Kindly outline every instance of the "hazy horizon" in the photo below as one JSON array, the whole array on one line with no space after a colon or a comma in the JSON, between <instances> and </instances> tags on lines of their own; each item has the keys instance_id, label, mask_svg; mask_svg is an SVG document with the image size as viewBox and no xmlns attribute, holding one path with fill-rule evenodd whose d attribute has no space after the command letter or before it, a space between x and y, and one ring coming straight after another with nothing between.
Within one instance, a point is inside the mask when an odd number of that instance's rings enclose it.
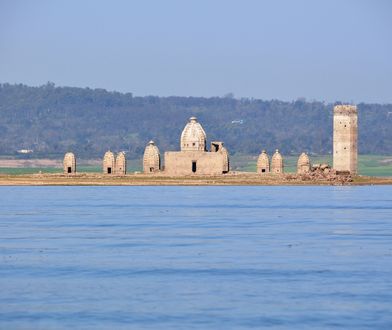
<instances>
[{"instance_id":1,"label":"hazy horizon","mask_svg":"<svg viewBox=\"0 0 392 330\"><path fill-rule=\"evenodd\" d=\"M387 1L331 1L323 3L304 0L294 2L290 1L213 1L185 2L174 0L164 2L146 1L142 3L119 1L112 3L101 1L78 1L57 2L44 0L36 2L8 1L0 3L0 82L5 83L20 83L32 86L40 86L51 80L58 86L101 88L111 91L130 92L137 96L191 96L202 97L223 96L232 92L236 98L249 97L268 100L275 99L290 101L303 98L331 103L338 101L360 103L392 103L392 44L390 38L392 24L388 16L392 8L392 4Z\"/></svg>"}]
</instances>

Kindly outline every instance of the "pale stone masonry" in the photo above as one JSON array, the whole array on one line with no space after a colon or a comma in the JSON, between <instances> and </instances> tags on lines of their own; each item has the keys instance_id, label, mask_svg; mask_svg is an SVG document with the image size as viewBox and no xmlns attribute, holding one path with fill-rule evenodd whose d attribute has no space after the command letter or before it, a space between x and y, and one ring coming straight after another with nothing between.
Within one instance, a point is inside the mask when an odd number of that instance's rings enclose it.
<instances>
[{"instance_id":1,"label":"pale stone masonry","mask_svg":"<svg viewBox=\"0 0 392 330\"><path fill-rule=\"evenodd\" d=\"M206 151L206 134L200 123L198 123L196 117L191 117L188 124L187 124L182 132L180 141L180 145L181 151Z\"/></svg>"},{"instance_id":2,"label":"pale stone masonry","mask_svg":"<svg viewBox=\"0 0 392 330\"><path fill-rule=\"evenodd\" d=\"M270 163L269 158L265 150L262 150L262 151L258 158L257 163L257 173L260 174L266 174L270 173Z\"/></svg>"},{"instance_id":3,"label":"pale stone masonry","mask_svg":"<svg viewBox=\"0 0 392 330\"><path fill-rule=\"evenodd\" d=\"M357 111L357 107L353 105L337 105L334 107L333 126L333 168L339 172L349 172L354 175L357 174L357 165L358 151L357 142L358 132Z\"/></svg>"},{"instance_id":4,"label":"pale stone masonry","mask_svg":"<svg viewBox=\"0 0 392 330\"><path fill-rule=\"evenodd\" d=\"M115 174L118 175L124 175L126 174L127 166L126 156L124 152L119 152L117 155L115 162Z\"/></svg>"},{"instance_id":5,"label":"pale stone masonry","mask_svg":"<svg viewBox=\"0 0 392 330\"><path fill-rule=\"evenodd\" d=\"M115 159L114 155L111 151L107 151L104 156L103 161L103 173L106 174L114 174L115 170Z\"/></svg>"},{"instance_id":6,"label":"pale stone masonry","mask_svg":"<svg viewBox=\"0 0 392 330\"><path fill-rule=\"evenodd\" d=\"M299 157L298 159L297 166L297 173L300 174L304 174L310 172L311 168L310 160L307 154L303 152Z\"/></svg>"},{"instance_id":7,"label":"pale stone masonry","mask_svg":"<svg viewBox=\"0 0 392 330\"><path fill-rule=\"evenodd\" d=\"M146 147L144 152L143 161L143 172L146 173L155 173L160 171L160 166L161 162L160 159L160 155L158 147L155 145L154 141L151 140Z\"/></svg>"},{"instance_id":8,"label":"pale stone masonry","mask_svg":"<svg viewBox=\"0 0 392 330\"><path fill-rule=\"evenodd\" d=\"M282 174L284 170L283 162L283 158L278 149L276 149L276 150L273 156L272 155L271 166L271 172L275 174Z\"/></svg>"},{"instance_id":9,"label":"pale stone masonry","mask_svg":"<svg viewBox=\"0 0 392 330\"><path fill-rule=\"evenodd\" d=\"M173 151L165 152L165 168L164 170L165 174L174 176L191 175L218 175L230 172L229 171L229 155L227 150L224 146L223 142L219 141L215 141L211 142L211 150L207 152L206 143L207 140L205 131L195 117L191 117L184 129L181 135L180 144L181 151Z\"/></svg>"},{"instance_id":10,"label":"pale stone masonry","mask_svg":"<svg viewBox=\"0 0 392 330\"><path fill-rule=\"evenodd\" d=\"M76 159L75 155L71 152L69 152L65 154L63 162L63 169L65 174L72 174L76 173Z\"/></svg>"}]
</instances>

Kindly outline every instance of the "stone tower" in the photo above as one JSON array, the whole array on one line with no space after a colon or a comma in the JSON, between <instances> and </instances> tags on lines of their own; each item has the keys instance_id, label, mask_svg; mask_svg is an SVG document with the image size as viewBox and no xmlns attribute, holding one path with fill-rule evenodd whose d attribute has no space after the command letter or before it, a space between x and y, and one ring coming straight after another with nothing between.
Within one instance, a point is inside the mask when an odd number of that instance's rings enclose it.
<instances>
[{"instance_id":1,"label":"stone tower","mask_svg":"<svg viewBox=\"0 0 392 330\"><path fill-rule=\"evenodd\" d=\"M279 174L283 173L283 167L284 169L283 162L283 158L278 149L277 148L271 160L271 172L275 174Z\"/></svg>"},{"instance_id":2,"label":"stone tower","mask_svg":"<svg viewBox=\"0 0 392 330\"><path fill-rule=\"evenodd\" d=\"M334 108L333 135L333 168L337 171L348 171L352 174L357 174L357 133L358 128L357 123L357 107L353 105L336 105Z\"/></svg>"},{"instance_id":3,"label":"stone tower","mask_svg":"<svg viewBox=\"0 0 392 330\"><path fill-rule=\"evenodd\" d=\"M310 165L310 160L308 156L304 151L299 157L297 163L297 173L300 174L304 174L310 172L311 164Z\"/></svg>"},{"instance_id":4,"label":"stone tower","mask_svg":"<svg viewBox=\"0 0 392 330\"><path fill-rule=\"evenodd\" d=\"M74 154L70 152L69 152L64 155L63 165L64 173L67 174L72 174L76 173L76 158Z\"/></svg>"},{"instance_id":5,"label":"stone tower","mask_svg":"<svg viewBox=\"0 0 392 330\"><path fill-rule=\"evenodd\" d=\"M183 131L181 135L181 151L206 151L206 134L204 130L198 121L196 117L191 117L188 122Z\"/></svg>"},{"instance_id":6,"label":"stone tower","mask_svg":"<svg viewBox=\"0 0 392 330\"><path fill-rule=\"evenodd\" d=\"M117 155L115 163L115 167L116 169L115 171L116 175L124 175L126 174L127 166L126 157L125 152L119 152Z\"/></svg>"},{"instance_id":7,"label":"stone tower","mask_svg":"<svg viewBox=\"0 0 392 330\"><path fill-rule=\"evenodd\" d=\"M114 174L115 166L115 159L114 155L111 151L107 151L104 156L103 161L103 173L106 174Z\"/></svg>"},{"instance_id":8,"label":"stone tower","mask_svg":"<svg viewBox=\"0 0 392 330\"><path fill-rule=\"evenodd\" d=\"M270 167L269 158L265 150L262 150L262 152L259 156L257 162L257 173L260 174L266 174L270 172Z\"/></svg>"},{"instance_id":9,"label":"stone tower","mask_svg":"<svg viewBox=\"0 0 392 330\"><path fill-rule=\"evenodd\" d=\"M151 140L146 147L145 150L143 158L143 169L144 173L150 173L159 172L160 170L160 155L158 147L155 145L154 141Z\"/></svg>"}]
</instances>

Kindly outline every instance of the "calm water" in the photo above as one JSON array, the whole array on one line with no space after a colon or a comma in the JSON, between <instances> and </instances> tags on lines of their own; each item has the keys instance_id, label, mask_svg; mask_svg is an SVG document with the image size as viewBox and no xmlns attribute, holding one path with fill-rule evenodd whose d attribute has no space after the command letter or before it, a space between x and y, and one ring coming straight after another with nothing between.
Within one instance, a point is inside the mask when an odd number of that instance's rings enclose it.
<instances>
[{"instance_id":1,"label":"calm water","mask_svg":"<svg viewBox=\"0 0 392 330\"><path fill-rule=\"evenodd\" d=\"M239 329L267 327L281 329L306 328L392 329L392 186L364 187L0 187L0 329L101 329Z\"/></svg>"}]
</instances>

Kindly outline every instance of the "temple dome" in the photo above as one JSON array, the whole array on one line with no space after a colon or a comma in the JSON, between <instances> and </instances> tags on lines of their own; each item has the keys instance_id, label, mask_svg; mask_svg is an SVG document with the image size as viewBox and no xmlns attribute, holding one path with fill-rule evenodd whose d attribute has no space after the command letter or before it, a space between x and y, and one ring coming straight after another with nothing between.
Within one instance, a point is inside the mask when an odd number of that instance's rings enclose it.
<instances>
[{"instance_id":1,"label":"temple dome","mask_svg":"<svg viewBox=\"0 0 392 330\"><path fill-rule=\"evenodd\" d=\"M310 171L310 160L307 154L303 152L299 157L298 159L297 166L297 173L306 173Z\"/></svg>"},{"instance_id":2,"label":"temple dome","mask_svg":"<svg viewBox=\"0 0 392 330\"><path fill-rule=\"evenodd\" d=\"M257 162L257 173L263 174L264 173L269 173L270 171L270 167L269 158L265 150L262 150L262 152L259 156Z\"/></svg>"},{"instance_id":3,"label":"temple dome","mask_svg":"<svg viewBox=\"0 0 392 330\"><path fill-rule=\"evenodd\" d=\"M116 170L116 174L119 175L125 175L127 170L127 163L126 156L125 152L122 151L118 153L115 162Z\"/></svg>"},{"instance_id":4,"label":"temple dome","mask_svg":"<svg viewBox=\"0 0 392 330\"><path fill-rule=\"evenodd\" d=\"M189 121L182 132L181 137L181 151L206 151L206 134L204 130L198 121L196 117L190 117Z\"/></svg>"},{"instance_id":5,"label":"temple dome","mask_svg":"<svg viewBox=\"0 0 392 330\"><path fill-rule=\"evenodd\" d=\"M63 164L64 173L70 174L71 173L75 173L76 171L76 158L73 152L67 152L64 157Z\"/></svg>"},{"instance_id":6,"label":"temple dome","mask_svg":"<svg viewBox=\"0 0 392 330\"><path fill-rule=\"evenodd\" d=\"M272 155L271 163L272 173L278 173L276 174L283 173L283 158L278 149L276 149L276 150L273 156Z\"/></svg>"},{"instance_id":7,"label":"temple dome","mask_svg":"<svg viewBox=\"0 0 392 330\"><path fill-rule=\"evenodd\" d=\"M115 157L113 153L110 150L106 152L103 159L103 173L108 174L112 174L114 173L115 165Z\"/></svg>"},{"instance_id":8,"label":"temple dome","mask_svg":"<svg viewBox=\"0 0 392 330\"><path fill-rule=\"evenodd\" d=\"M158 147L155 145L154 141L151 140L146 147L145 150L143 158L143 170L146 174L147 173L159 172L160 168L160 155Z\"/></svg>"}]
</instances>

